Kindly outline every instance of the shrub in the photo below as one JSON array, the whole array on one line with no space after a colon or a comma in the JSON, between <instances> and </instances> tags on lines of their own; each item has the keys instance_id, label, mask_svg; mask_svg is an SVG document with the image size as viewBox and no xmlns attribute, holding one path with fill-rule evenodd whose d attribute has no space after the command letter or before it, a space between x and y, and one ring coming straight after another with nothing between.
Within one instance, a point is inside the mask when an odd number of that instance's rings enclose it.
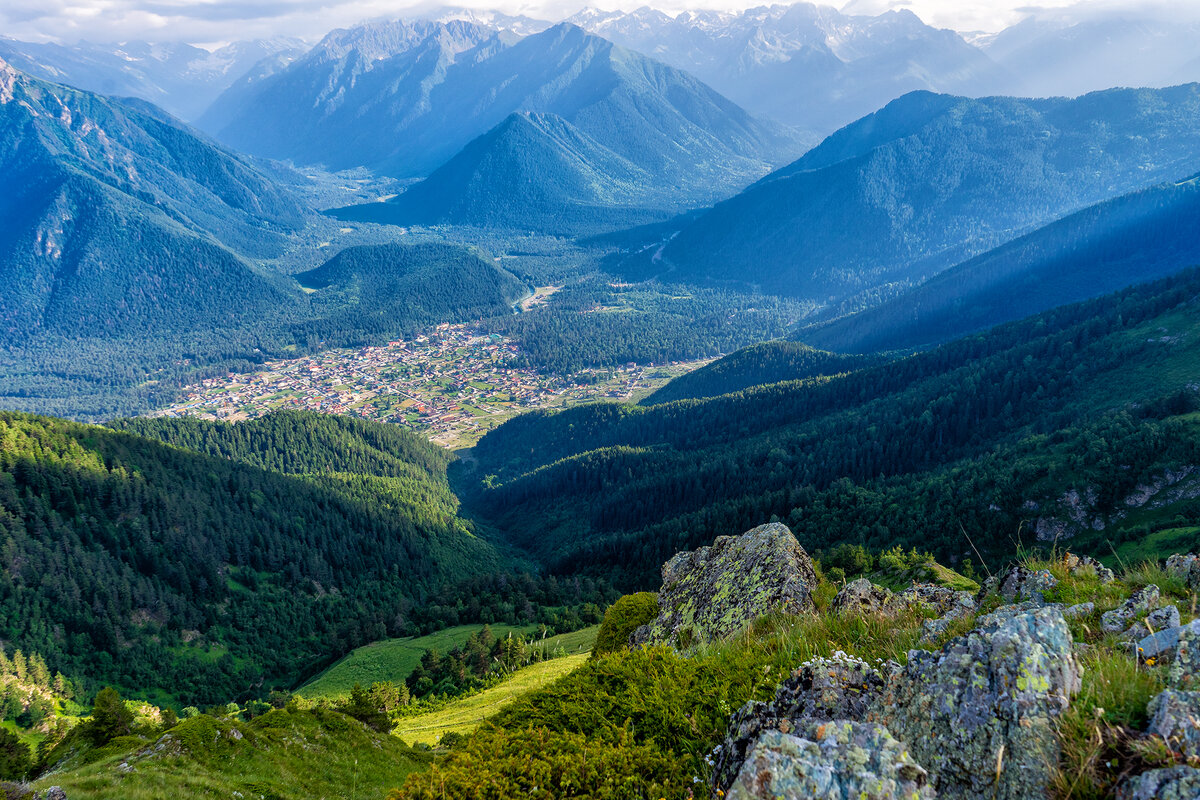
<instances>
[{"instance_id":1,"label":"shrub","mask_svg":"<svg viewBox=\"0 0 1200 800\"><path fill-rule=\"evenodd\" d=\"M642 592L621 597L609 608L605 614L592 651L593 658L623 649L627 646L630 635L639 627L652 621L658 614L657 594L649 592Z\"/></svg>"},{"instance_id":2,"label":"shrub","mask_svg":"<svg viewBox=\"0 0 1200 800\"><path fill-rule=\"evenodd\" d=\"M666 798L682 800L690 795L678 776L687 773L691 760L655 746L635 743L627 731L613 742L595 742L583 734L541 728L524 731L488 730L472 738L429 772L411 775L403 789L389 793L389 800L438 800L451 797L461 800L490 800L513 797L545 798L586 797L596 800L629 800L633 798Z\"/></svg>"},{"instance_id":3,"label":"shrub","mask_svg":"<svg viewBox=\"0 0 1200 800\"><path fill-rule=\"evenodd\" d=\"M6 729L0 728L0 780L18 780L24 778L31 768L31 752L28 745L21 741L17 735Z\"/></svg>"},{"instance_id":4,"label":"shrub","mask_svg":"<svg viewBox=\"0 0 1200 800\"><path fill-rule=\"evenodd\" d=\"M134 715L116 690L111 687L106 687L97 694L91 718L87 725L87 730L93 743L97 746L101 746L119 736L126 736L132 733L134 719Z\"/></svg>"}]
</instances>

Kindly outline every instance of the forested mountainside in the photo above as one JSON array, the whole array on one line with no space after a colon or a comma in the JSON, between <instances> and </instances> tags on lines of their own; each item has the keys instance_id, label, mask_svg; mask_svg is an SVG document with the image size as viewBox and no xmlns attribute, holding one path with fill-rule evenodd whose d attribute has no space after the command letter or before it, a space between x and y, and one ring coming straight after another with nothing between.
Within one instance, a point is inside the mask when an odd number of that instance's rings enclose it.
<instances>
[{"instance_id":1,"label":"forested mountainside","mask_svg":"<svg viewBox=\"0 0 1200 800\"><path fill-rule=\"evenodd\" d=\"M656 566L674 552L771 518L785 521L809 550L849 541L877 549L898 545L924 547L952 564L969 557L999 558L1046 530L1059 531L1078 549L1141 535L1179 513L1194 517L1196 448L1194 370L1198 342L1194 309L1200 276L1194 270L1173 278L1049 312L895 362L835 377L786 382L702 400L685 400L646 407L602 404L520 416L485 436L458 478L475 512L554 569L612 575L630 585L652 585Z\"/></svg>"},{"instance_id":2,"label":"forested mountainside","mask_svg":"<svg viewBox=\"0 0 1200 800\"><path fill-rule=\"evenodd\" d=\"M890 10L876 16L840 12L832 6L797 3L755 7L738 12L691 10L672 15L646 6L630 12L583 9L568 20L594 33L693 74L753 113L786 122L819 139L911 90L927 90L974 96L1001 93L1011 79L1007 72L956 32L929 26L907 9Z\"/></svg>"},{"instance_id":3,"label":"forested mountainside","mask_svg":"<svg viewBox=\"0 0 1200 800\"><path fill-rule=\"evenodd\" d=\"M835 354L815 349L799 342L781 340L752 345L671 381L642 400L640 405L654 405L686 399L700 399L738 392L755 386L848 373L881 363L883 359L878 357Z\"/></svg>"},{"instance_id":4,"label":"forested mountainside","mask_svg":"<svg viewBox=\"0 0 1200 800\"><path fill-rule=\"evenodd\" d=\"M1130 191L1196 174L1200 85L1191 84L1160 90L1108 90L1073 99L960 98L922 93L911 93L834 134L797 161L691 221L660 249L652 248L631 259L630 274L660 274L669 270L673 280L698 280L755 287L759 291L823 300L843 298L891 282L914 283L1073 211Z\"/></svg>"},{"instance_id":5,"label":"forested mountainside","mask_svg":"<svg viewBox=\"0 0 1200 800\"><path fill-rule=\"evenodd\" d=\"M630 226L669 216L663 209L679 209L680 198L674 186L658 181L650 170L606 148L557 115L525 112L512 114L493 129L473 141L424 180L387 202L351 206L331 212L340 219L390 223L399 225L462 224L484 227L543 231L569 235Z\"/></svg>"},{"instance_id":6,"label":"forested mountainside","mask_svg":"<svg viewBox=\"0 0 1200 800\"><path fill-rule=\"evenodd\" d=\"M367 641L488 618L551 622L562 608L603 598L594 584L551 584L510 573L508 562L457 513L458 503L445 482L446 452L395 426L304 413L281 413L240 425L182 420L136 420L123 423L124 432L5 411L0 420L0 523L12 564L0 589L4 639L11 646L40 653L57 668L88 683L113 683L142 696L155 694L182 705L214 703L276 687L291 688L302 675Z\"/></svg>"},{"instance_id":7,"label":"forested mountainside","mask_svg":"<svg viewBox=\"0 0 1200 800\"><path fill-rule=\"evenodd\" d=\"M681 202L710 202L740 187L802 151L794 135L782 126L759 121L690 75L624 49L566 23L513 42L511 36L461 22L446 23L388 23L335 32L303 58L260 82L255 95L243 99L237 109L223 109L220 100L202 123L227 144L255 154L342 169L363 166L397 177L421 177L451 159L459 150L518 111L557 115L600 147L677 189Z\"/></svg>"},{"instance_id":8,"label":"forested mountainside","mask_svg":"<svg viewBox=\"0 0 1200 800\"><path fill-rule=\"evenodd\" d=\"M783 298L665 284L619 285L602 278L574 283L556 294L553 303L523 313L484 320L481 327L484 331L512 336L520 346L512 364L568 375L586 368L619 366L627 363L652 364L716 357L753 343L783 336L810 308Z\"/></svg>"},{"instance_id":9,"label":"forested mountainside","mask_svg":"<svg viewBox=\"0 0 1200 800\"><path fill-rule=\"evenodd\" d=\"M33 79L0 62L0 165L7 189L0 198L0 277L7 289L0 298L0 347L23 346L36 337L97 338L153 334L205 324L237 325L287 304L287 293L278 282L250 267L235 251L260 256L279 252L283 235L302 225L305 213L299 201L234 155L202 139L151 106L125 104Z\"/></svg>"},{"instance_id":10,"label":"forested mountainside","mask_svg":"<svg viewBox=\"0 0 1200 800\"><path fill-rule=\"evenodd\" d=\"M146 691L159 688L187 704L223 701L267 680L287 686L315 662L380 636L409 629L409 610L441 586L481 567L500 566L500 557L456 515L457 503L444 481L445 457L437 448L398 428L374 428L344 418L286 415L243 427L140 421L136 430L174 434L236 460L210 456L133 435L48 418L3 414L2 524L13 564L3 585L4 640L44 656L69 674ZM275 451L284 441L296 449L283 460Z\"/></svg>"},{"instance_id":11,"label":"forested mountainside","mask_svg":"<svg viewBox=\"0 0 1200 800\"><path fill-rule=\"evenodd\" d=\"M488 317L511 315L513 303L527 293L525 285L469 248L440 244L390 244L346 248L321 266L295 276L301 285L317 291L311 298L315 319L296 324L293 337L298 341L361 342L392 336L411 337L443 321L473 321Z\"/></svg>"},{"instance_id":12,"label":"forested mountainside","mask_svg":"<svg viewBox=\"0 0 1200 800\"><path fill-rule=\"evenodd\" d=\"M1200 264L1200 178L1195 177L1143 190L1087 208L948 270L884 303L824 324L816 324L800 331L796 336L816 346L851 352L908 349L931 345L1070 302L1086 299Z\"/></svg>"}]
</instances>

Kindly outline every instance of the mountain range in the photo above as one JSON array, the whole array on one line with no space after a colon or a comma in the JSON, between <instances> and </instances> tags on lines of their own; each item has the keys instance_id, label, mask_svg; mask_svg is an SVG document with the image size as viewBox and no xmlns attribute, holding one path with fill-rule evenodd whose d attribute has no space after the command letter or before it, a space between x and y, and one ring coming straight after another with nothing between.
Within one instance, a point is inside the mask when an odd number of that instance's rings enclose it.
<instances>
[{"instance_id":1,"label":"mountain range","mask_svg":"<svg viewBox=\"0 0 1200 800\"><path fill-rule=\"evenodd\" d=\"M647 6L630 12L584 9L567 20L621 45L690 72L753 113L788 123L818 139L914 89L976 96L999 92L1011 82L1006 70L954 32L930 27L909 10L890 11L876 16L843 14L831 6L800 3L757 7L738 12L688 11L672 16Z\"/></svg>"},{"instance_id":2,"label":"mountain range","mask_svg":"<svg viewBox=\"0 0 1200 800\"><path fill-rule=\"evenodd\" d=\"M1111 87L1161 87L1200 80L1200 62L1197 58L1197 43L1200 39L1200 22L1155 13L1152 6L1142 10L1097 8L1090 14L1087 6L1081 3L1076 9L1036 11L1024 20L996 34L975 40L982 51L1008 73L1004 93L1025 96L1072 96Z\"/></svg>"},{"instance_id":3,"label":"mountain range","mask_svg":"<svg viewBox=\"0 0 1200 800\"><path fill-rule=\"evenodd\" d=\"M774 172L737 196L690 220L665 244L632 257L629 270L637 274L670 274L672 280L704 280L825 301L888 291L887 285L909 285L1081 208L1130 191L1193 174L1200 165L1200 85L1190 84L1161 90L1108 90L1073 99L962 98L921 92L909 94L837 132L794 163Z\"/></svg>"},{"instance_id":4,"label":"mountain range","mask_svg":"<svg viewBox=\"0 0 1200 800\"><path fill-rule=\"evenodd\" d=\"M199 123L226 144L253 154L340 169L363 166L394 177L423 177L442 165L475 139L502 124L514 111L558 116L598 147L629 163L675 191L676 205L708 203L764 175L770 167L803 150L796 136L780 125L758 121L692 76L612 44L573 25L561 24L524 38L463 22L437 23L420 21L374 24L332 33L307 55L258 83L253 93L241 93L228 105L220 98Z\"/></svg>"},{"instance_id":5,"label":"mountain range","mask_svg":"<svg viewBox=\"0 0 1200 800\"><path fill-rule=\"evenodd\" d=\"M81 41L73 45L25 42L0 36L0 56L16 68L35 77L101 94L136 97L153 103L182 119L193 120L200 116L219 95L262 62L287 61L300 55L307 49L302 41L285 38L232 42L211 51L181 42L152 43L141 41L106 44Z\"/></svg>"}]
</instances>

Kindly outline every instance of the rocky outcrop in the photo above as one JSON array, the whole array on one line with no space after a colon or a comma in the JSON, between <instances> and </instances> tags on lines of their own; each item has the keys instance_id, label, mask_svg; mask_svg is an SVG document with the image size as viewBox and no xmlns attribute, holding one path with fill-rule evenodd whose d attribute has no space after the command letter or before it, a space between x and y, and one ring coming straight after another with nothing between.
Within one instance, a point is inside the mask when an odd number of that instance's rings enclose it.
<instances>
[{"instance_id":1,"label":"rocky outcrop","mask_svg":"<svg viewBox=\"0 0 1200 800\"><path fill-rule=\"evenodd\" d=\"M662 567L663 585L658 597L659 615L650 623L638 629L630 640L635 645L666 644L682 651L689 651L702 643L727 637L740 631L755 618L774 612L799 613L813 609L811 594L817 582L811 559L785 525L774 523L755 528L739 536L718 537L712 546L677 554Z\"/></svg>"},{"instance_id":2,"label":"rocky outcrop","mask_svg":"<svg viewBox=\"0 0 1200 800\"><path fill-rule=\"evenodd\" d=\"M860 614L885 615L894 613L897 607L895 595L889 590L873 583L868 578L859 578L849 583L837 593L830 605L830 611L839 614Z\"/></svg>"},{"instance_id":3,"label":"rocky outcrop","mask_svg":"<svg viewBox=\"0 0 1200 800\"><path fill-rule=\"evenodd\" d=\"M890 674L899 665L885 664L883 672L857 658L839 652L828 658L815 658L801 665L777 688L775 696L770 702L750 702L733 714L725 740L716 752L712 782L715 790L727 790L741 769L747 754L763 732L791 733L805 721L866 720L874 714L874 709L883 696L886 683L884 673Z\"/></svg>"},{"instance_id":4,"label":"rocky outcrop","mask_svg":"<svg viewBox=\"0 0 1200 800\"><path fill-rule=\"evenodd\" d=\"M915 584L897 595L898 602L903 606L925 610L945 619L959 619L975 611L976 607L974 593L967 591L956 591L947 587L931 584Z\"/></svg>"},{"instance_id":5,"label":"rocky outcrop","mask_svg":"<svg viewBox=\"0 0 1200 800\"><path fill-rule=\"evenodd\" d=\"M926 771L912 758L904 744L898 741L883 726L837 719L829 722L810 721L801 725L791 734L774 731L765 732L757 739L727 795L728 800L775 800L779 798L802 798L816 800L918 800L935 797Z\"/></svg>"},{"instance_id":6,"label":"rocky outcrop","mask_svg":"<svg viewBox=\"0 0 1200 800\"><path fill-rule=\"evenodd\" d=\"M1151 584L1135 592L1119 607L1101 615L1101 628L1107 632L1116 633L1126 631L1130 625L1141 617L1158 607L1160 603L1160 591L1156 585Z\"/></svg>"},{"instance_id":7,"label":"rocky outcrop","mask_svg":"<svg viewBox=\"0 0 1200 800\"><path fill-rule=\"evenodd\" d=\"M1180 753L1188 760L1200 758L1200 691L1180 691L1167 689L1152 699L1146 710L1151 716L1148 733L1161 737L1173 752Z\"/></svg>"},{"instance_id":8,"label":"rocky outcrop","mask_svg":"<svg viewBox=\"0 0 1200 800\"><path fill-rule=\"evenodd\" d=\"M1110 583L1116 579L1113 571L1091 556L1082 556L1068 553L1062 557L1063 564L1069 573L1074 576L1080 576L1090 572L1096 575L1102 584Z\"/></svg>"},{"instance_id":9,"label":"rocky outcrop","mask_svg":"<svg viewBox=\"0 0 1200 800\"><path fill-rule=\"evenodd\" d=\"M938 652L913 651L905 668L891 681L884 720L891 733L911 745L914 757L936 777L940 797L961 798L989 797L1004 800L1042 796L1058 758L1053 719L1068 707L1070 698L1080 687L1080 673L1072 651L1072 638L1059 606L998 612L981 617L975 630L950 642Z\"/></svg>"},{"instance_id":10,"label":"rocky outcrop","mask_svg":"<svg viewBox=\"0 0 1200 800\"><path fill-rule=\"evenodd\" d=\"M1195 800L1200 797L1200 769L1186 766L1176 766L1162 769L1151 770L1126 780L1118 787L1116 795L1118 800Z\"/></svg>"},{"instance_id":11,"label":"rocky outcrop","mask_svg":"<svg viewBox=\"0 0 1200 800\"><path fill-rule=\"evenodd\" d=\"M1200 618L1176 630L1177 640L1168 675L1168 682L1173 688L1182 689L1200 690Z\"/></svg>"},{"instance_id":12,"label":"rocky outcrop","mask_svg":"<svg viewBox=\"0 0 1200 800\"><path fill-rule=\"evenodd\" d=\"M967 591L956 591L947 587L934 584L915 584L897 594L864 578L860 578L847 584L835 597L829 607L832 612L842 614L850 613L891 616L904 610L917 610L934 614L939 618L946 621L962 618L975 611L976 606L974 593Z\"/></svg>"},{"instance_id":13,"label":"rocky outcrop","mask_svg":"<svg viewBox=\"0 0 1200 800\"><path fill-rule=\"evenodd\" d=\"M1188 588L1193 591L1200 591L1200 557L1190 553L1171 555L1166 562L1166 571L1170 576L1179 580Z\"/></svg>"},{"instance_id":14,"label":"rocky outcrop","mask_svg":"<svg viewBox=\"0 0 1200 800\"><path fill-rule=\"evenodd\" d=\"M1040 603L1045 603L1045 594L1057 585L1057 581L1048 570L1031 570L1020 564L1012 567L997 579L988 579L981 591L981 597L994 589L1007 603L1017 603L1030 600Z\"/></svg>"},{"instance_id":15,"label":"rocky outcrop","mask_svg":"<svg viewBox=\"0 0 1200 800\"><path fill-rule=\"evenodd\" d=\"M1077 618L1089 616L1094 612L1095 608L1094 602L1085 602L1068 607L1064 611L1065 618Z\"/></svg>"}]
</instances>

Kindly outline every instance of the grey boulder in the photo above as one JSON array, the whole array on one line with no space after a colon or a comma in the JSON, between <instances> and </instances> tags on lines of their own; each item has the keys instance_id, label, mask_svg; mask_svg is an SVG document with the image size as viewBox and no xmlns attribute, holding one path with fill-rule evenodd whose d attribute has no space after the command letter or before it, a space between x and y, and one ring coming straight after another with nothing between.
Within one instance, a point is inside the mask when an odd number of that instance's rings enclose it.
<instances>
[{"instance_id":1,"label":"grey boulder","mask_svg":"<svg viewBox=\"0 0 1200 800\"><path fill-rule=\"evenodd\" d=\"M810 558L785 525L773 523L755 528L739 536L719 536L711 546L677 554L662 566L663 585L658 597L660 613L652 622L637 629L630 640L635 645L664 644L686 652L704 643L725 638L739 632L755 619L773 612L800 613L814 609L811 594L817 583L816 575Z\"/></svg>"},{"instance_id":2,"label":"grey boulder","mask_svg":"<svg viewBox=\"0 0 1200 800\"><path fill-rule=\"evenodd\" d=\"M839 720L826 722L811 721L800 726L792 734L766 731L757 739L727 795L728 800L921 800L935 797L928 774L910 755L907 747L892 736L887 729L875 724Z\"/></svg>"},{"instance_id":3,"label":"grey boulder","mask_svg":"<svg viewBox=\"0 0 1200 800\"><path fill-rule=\"evenodd\" d=\"M1017 607L981 617L975 630L954 639L937 652L911 651L908 664L891 680L882 721L897 738L910 744L914 757L935 776L939 796L962 799L984 797L1007 800L1044 796L1059 754L1053 723L1080 687L1080 672L1073 653L1073 641L1059 605L1029 609Z\"/></svg>"}]
</instances>

